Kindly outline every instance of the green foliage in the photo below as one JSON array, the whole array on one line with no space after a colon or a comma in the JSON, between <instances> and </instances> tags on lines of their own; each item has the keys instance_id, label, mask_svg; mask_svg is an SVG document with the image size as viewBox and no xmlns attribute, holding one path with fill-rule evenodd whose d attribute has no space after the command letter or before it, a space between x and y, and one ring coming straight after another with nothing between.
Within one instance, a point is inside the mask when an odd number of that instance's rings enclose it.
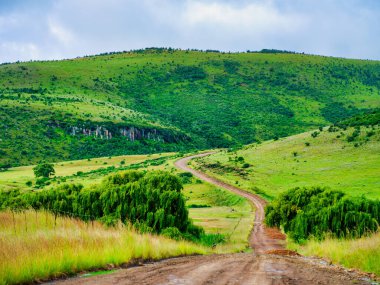
<instances>
[{"instance_id":1,"label":"green foliage","mask_svg":"<svg viewBox=\"0 0 380 285\"><path fill-rule=\"evenodd\" d=\"M178 175L181 179L182 183L185 184L191 183L193 176L193 174L189 172L183 172Z\"/></svg>"},{"instance_id":2,"label":"green foliage","mask_svg":"<svg viewBox=\"0 0 380 285\"><path fill-rule=\"evenodd\" d=\"M33 170L34 173L37 178L41 177L45 178L49 178L51 176L55 174L54 164L45 163L41 163L34 167Z\"/></svg>"},{"instance_id":3,"label":"green foliage","mask_svg":"<svg viewBox=\"0 0 380 285\"><path fill-rule=\"evenodd\" d=\"M347 119L341 121L336 124L339 127L344 128L348 127L365 126L372 126L379 125L380 123L380 109L376 109L365 113L351 117Z\"/></svg>"},{"instance_id":4,"label":"green foliage","mask_svg":"<svg viewBox=\"0 0 380 285\"><path fill-rule=\"evenodd\" d=\"M319 187L312 187L310 188L295 188L283 193L269 204L265 209L266 215L265 221L267 225L272 226L282 227L287 234L296 241L299 242L308 239L311 235L318 239L323 239L327 233L340 238L347 237L360 237L368 233L377 231L379 226L380 218L380 200L369 200L364 197L358 198L352 198L345 196L344 192L334 191Z\"/></svg>"},{"instance_id":5,"label":"green foliage","mask_svg":"<svg viewBox=\"0 0 380 285\"><path fill-rule=\"evenodd\" d=\"M112 53L78 59L62 61L18 63L0 66L0 130L0 165L19 165L35 163L43 159L49 162L56 161L115 155L169 151L184 151L215 147L232 147L274 138L283 137L339 121L363 111L379 107L380 73L380 64L376 61L349 60L297 54L275 50L265 50L261 53L232 53L189 51L166 49L148 49L131 52ZM142 135L137 139L131 140L121 135L121 127L136 128ZM112 132L112 138L88 135L88 130L94 131L98 125ZM73 126L80 130L73 135Z\"/></svg>"},{"instance_id":6,"label":"green foliage","mask_svg":"<svg viewBox=\"0 0 380 285\"><path fill-rule=\"evenodd\" d=\"M0 192L0 209L11 208L21 209L30 207L34 209L45 209L52 212L56 215L61 215L77 217L85 221L100 220L108 225L112 225L119 221L132 224L142 232L152 232L159 233L168 228L166 235L173 234L175 228L183 234L188 234L197 239L203 234L203 229L192 224L188 217L188 211L185 205L185 200L181 192L182 186L181 182L177 177L165 172L149 172L127 171L108 176L98 185L86 189L81 185L67 184L55 189L21 193L18 191Z\"/></svg>"}]
</instances>

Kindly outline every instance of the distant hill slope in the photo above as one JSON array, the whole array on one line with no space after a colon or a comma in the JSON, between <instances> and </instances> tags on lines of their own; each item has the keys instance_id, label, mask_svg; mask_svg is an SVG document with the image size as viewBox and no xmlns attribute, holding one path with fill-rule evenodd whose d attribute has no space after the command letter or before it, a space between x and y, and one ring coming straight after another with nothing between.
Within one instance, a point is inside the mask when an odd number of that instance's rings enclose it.
<instances>
[{"instance_id":1,"label":"distant hill slope","mask_svg":"<svg viewBox=\"0 0 380 285\"><path fill-rule=\"evenodd\" d=\"M260 144L254 144L248 145L236 151L224 151L199 160L195 164L212 174L231 183L236 183L244 189L250 190L270 199L291 188L309 186L325 186L335 190L339 190L353 196L359 196L363 195L368 198L380 198L380 124L379 119L380 109L368 115L359 116L340 122L334 126L303 133L280 139L267 141Z\"/></svg>"},{"instance_id":2,"label":"distant hill slope","mask_svg":"<svg viewBox=\"0 0 380 285\"><path fill-rule=\"evenodd\" d=\"M0 157L0 163L14 165L35 163L40 160L57 160L120 154L231 146L293 134L312 129L380 106L380 62L331 58L298 54L278 53L227 53L173 50L169 49L147 49L140 51L110 54L58 61L5 64L0 66Z\"/></svg>"}]
</instances>

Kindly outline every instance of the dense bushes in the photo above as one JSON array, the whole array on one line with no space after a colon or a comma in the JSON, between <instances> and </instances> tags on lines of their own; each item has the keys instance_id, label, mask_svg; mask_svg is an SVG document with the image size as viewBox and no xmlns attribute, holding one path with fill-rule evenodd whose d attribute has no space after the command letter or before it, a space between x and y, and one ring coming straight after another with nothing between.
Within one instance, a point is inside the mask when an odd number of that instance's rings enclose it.
<instances>
[{"instance_id":1,"label":"dense bushes","mask_svg":"<svg viewBox=\"0 0 380 285\"><path fill-rule=\"evenodd\" d=\"M0 192L0 208L22 209L29 208L49 210L56 215L66 215L80 218L87 221L94 220L100 220L108 224L112 224L120 220L125 223L130 223L142 231L159 233L165 230L165 234L181 232L182 236L199 238L203 233L203 229L193 225L189 219L184 197L181 192L182 184L178 178L166 172L148 172L128 171L109 176L98 185L86 188L81 185L65 185L55 189L22 193L18 191Z\"/></svg>"},{"instance_id":2,"label":"dense bushes","mask_svg":"<svg viewBox=\"0 0 380 285\"><path fill-rule=\"evenodd\" d=\"M299 242L313 236L319 239L323 239L327 234L331 234L336 237L359 237L367 233L377 231L379 226L380 218L380 201L375 201L367 199L363 197L357 198L348 197L343 193L339 191L333 191L325 188L315 187L310 188L294 188L282 194L270 204L266 208L266 217L265 221L267 225L282 227L287 234L296 241Z\"/></svg>"}]
</instances>

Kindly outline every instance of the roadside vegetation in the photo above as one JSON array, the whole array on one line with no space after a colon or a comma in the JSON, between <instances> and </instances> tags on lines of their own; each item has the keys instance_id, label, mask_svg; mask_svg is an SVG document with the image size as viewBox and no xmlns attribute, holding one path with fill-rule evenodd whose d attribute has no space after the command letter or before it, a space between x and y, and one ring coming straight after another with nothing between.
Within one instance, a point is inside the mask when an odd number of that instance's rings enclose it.
<instances>
[{"instance_id":1,"label":"roadside vegetation","mask_svg":"<svg viewBox=\"0 0 380 285\"><path fill-rule=\"evenodd\" d=\"M312 237L319 240L323 240L327 235L338 238L357 238L377 232L380 221L380 200L370 200L364 197L358 198L349 197L342 192L319 187L313 187L309 188L295 188L281 194L266 207L265 212L265 223L272 227L282 228L289 237L295 241L301 243Z\"/></svg>"},{"instance_id":2,"label":"roadside vegetation","mask_svg":"<svg viewBox=\"0 0 380 285\"><path fill-rule=\"evenodd\" d=\"M176 241L160 236L138 233L130 227L120 224L113 227L107 227L96 221L92 223L87 223L77 219L61 216L55 217L52 213L44 211L32 211L18 212L0 211L0 284L15 284L36 282L53 278L66 277L73 274L89 270L111 269L115 267L146 260L156 260L169 257L193 254L204 254L211 251L207 248L185 241Z\"/></svg>"},{"instance_id":3,"label":"roadside vegetation","mask_svg":"<svg viewBox=\"0 0 380 285\"><path fill-rule=\"evenodd\" d=\"M178 158L162 155L166 162L156 165L149 162L162 156L158 155L153 157L127 156L70 162L56 164L57 174L62 173L70 175L80 169L91 168L90 172L102 166L94 161L107 161L118 166L124 160L123 168L138 162L140 171L121 171L117 169L108 176L99 172L91 173L98 179L92 184L86 183L93 176L80 175L75 177L76 184L66 184L60 185L53 182L38 189L24 185L21 189L3 190L0 195L2 211L0 215L4 226L0 230L4 254L0 258L0 272L7 284L65 276L85 270L108 268L126 263L135 259L159 259L171 256L194 254L239 252L249 250L247 240L252 226L253 216L251 205L245 200L236 195L198 180L189 173L180 172L177 177L157 170L166 170L173 171L172 162ZM168 199L181 198L181 203L171 201L165 204L175 211L175 217L180 218L179 211L183 213L181 221L188 225L183 229L178 223L168 224L170 214L164 211L162 216L153 213L155 208L161 205L159 201L166 201L148 193L143 186L164 190ZM32 166L8 171L15 174L13 180L25 180L25 173L33 175ZM146 213L145 220L140 216L138 221L132 217L133 210L130 206L129 219L123 219L126 215L124 211L132 204L140 215L142 209L148 209L152 214ZM132 188L135 197L125 204L119 194ZM11 246L16 248L16 259L9 259ZM154 204L144 204L145 199L151 197ZM25 266L19 267L20 259L25 259ZM33 260L33 252L38 252L38 256ZM180 189L182 183L184 189L178 192L174 189ZM130 176L136 177L134 182L130 181ZM102 182L97 182L100 177L104 177ZM148 216L153 217L149 224ZM44 237L39 244L38 239ZM26 247L29 251L21 251ZM80 186L81 181L86 186ZM130 183L124 184L127 179Z\"/></svg>"},{"instance_id":4,"label":"roadside vegetation","mask_svg":"<svg viewBox=\"0 0 380 285\"><path fill-rule=\"evenodd\" d=\"M61 215L79 218L85 221L99 220L111 226L119 221L130 224L142 232L162 233L174 238L182 238L202 242L205 237L203 229L192 224L191 220L189 219L184 197L182 193L182 183L177 177L166 172L158 171L145 172L139 171L124 171L106 177L100 184L85 188L80 184L66 184L56 188L34 192L33 191L21 192L17 190L0 192L0 209L22 210L29 209L50 211L56 216Z\"/></svg>"},{"instance_id":5,"label":"roadside vegetation","mask_svg":"<svg viewBox=\"0 0 380 285\"><path fill-rule=\"evenodd\" d=\"M288 243L288 248L299 252L300 254L308 256L315 256L329 260L335 264L339 264L352 269L359 269L362 271L377 274L375 275L380 276L380 232L367 236L365 236L358 239L340 239L329 237L322 241L313 239L303 244L295 243L289 240Z\"/></svg>"},{"instance_id":6,"label":"roadside vegetation","mask_svg":"<svg viewBox=\"0 0 380 285\"><path fill-rule=\"evenodd\" d=\"M269 201L266 211L266 224L279 227L287 234L288 247L305 255L318 256L350 268L354 268L379 275L380 269L379 243L380 203L379 178L380 166L380 112L377 110L343 120L327 127L320 127L316 130L285 138L279 138L258 144L254 144L235 149L228 149L192 162L192 166L220 179L257 194Z\"/></svg>"}]
</instances>

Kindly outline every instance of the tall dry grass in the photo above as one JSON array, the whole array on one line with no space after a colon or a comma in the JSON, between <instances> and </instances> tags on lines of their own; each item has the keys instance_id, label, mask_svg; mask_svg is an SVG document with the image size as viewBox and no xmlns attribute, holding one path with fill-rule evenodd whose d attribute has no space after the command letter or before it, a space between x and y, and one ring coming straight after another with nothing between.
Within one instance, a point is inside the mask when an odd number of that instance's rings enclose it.
<instances>
[{"instance_id":1,"label":"tall dry grass","mask_svg":"<svg viewBox=\"0 0 380 285\"><path fill-rule=\"evenodd\" d=\"M60 217L55 220L51 213L28 211L23 213L0 212L0 284L11 284L27 282L35 280L43 280L71 274L85 270L103 268L110 264L117 266L135 259L160 259L175 256L206 253L206 249L184 241L177 242L166 238L146 234L142 235L120 225L115 228L107 228L99 223L88 224L75 219Z\"/></svg>"},{"instance_id":2,"label":"tall dry grass","mask_svg":"<svg viewBox=\"0 0 380 285\"><path fill-rule=\"evenodd\" d=\"M330 238L323 241L318 241L312 240L307 242L305 245L301 246L290 243L290 248L295 249L303 255L327 258L333 262L333 263L342 265L348 268L352 268L359 269L365 272L373 273L380 277L380 232L379 232L368 237L363 237L358 239L346 240Z\"/></svg>"}]
</instances>

